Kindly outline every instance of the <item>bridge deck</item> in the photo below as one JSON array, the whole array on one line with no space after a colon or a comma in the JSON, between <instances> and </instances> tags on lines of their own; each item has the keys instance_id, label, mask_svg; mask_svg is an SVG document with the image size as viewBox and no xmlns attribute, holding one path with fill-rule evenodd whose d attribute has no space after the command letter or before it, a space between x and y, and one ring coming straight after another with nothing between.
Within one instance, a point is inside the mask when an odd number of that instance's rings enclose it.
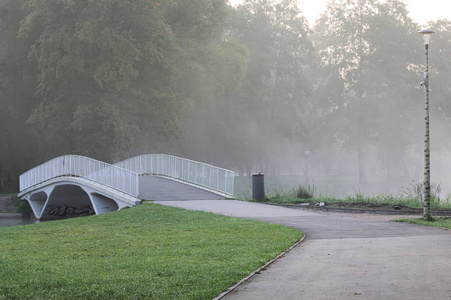
<instances>
[{"instance_id":1,"label":"bridge deck","mask_svg":"<svg viewBox=\"0 0 451 300\"><path fill-rule=\"evenodd\" d=\"M163 177L149 175L147 176L139 176L139 185L140 187L138 199L161 201L172 201L195 200L222 200L224 197L208 191L202 190L198 188Z\"/></svg>"}]
</instances>

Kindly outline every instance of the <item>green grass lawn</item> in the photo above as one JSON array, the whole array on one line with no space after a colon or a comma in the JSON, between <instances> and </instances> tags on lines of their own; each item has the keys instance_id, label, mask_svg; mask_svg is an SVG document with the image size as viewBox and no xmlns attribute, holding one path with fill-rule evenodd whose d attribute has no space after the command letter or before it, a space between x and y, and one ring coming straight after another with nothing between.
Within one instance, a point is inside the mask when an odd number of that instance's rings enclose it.
<instances>
[{"instance_id":1,"label":"green grass lawn","mask_svg":"<svg viewBox=\"0 0 451 300\"><path fill-rule=\"evenodd\" d=\"M397 220L395 221L402 222L411 223L419 225L430 226L446 228L451 229L451 218L449 217L433 217L433 221L424 221L426 220L420 218L408 219L403 219Z\"/></svg>"},{"instance_id":2,"label":"green grass lawn","mask_svg":"<svg viewBox=\"0 0 451 300\"><path fill-rule=\"evenodd\" d=\"M272 224L215 215L210 213L189 211L155 204L145 204L126 210L95 216L6 228L0 228L0 299L212 299L262 265L288 248L302 237L302 233L294 229Z\"/></svg>"}]
</instances>

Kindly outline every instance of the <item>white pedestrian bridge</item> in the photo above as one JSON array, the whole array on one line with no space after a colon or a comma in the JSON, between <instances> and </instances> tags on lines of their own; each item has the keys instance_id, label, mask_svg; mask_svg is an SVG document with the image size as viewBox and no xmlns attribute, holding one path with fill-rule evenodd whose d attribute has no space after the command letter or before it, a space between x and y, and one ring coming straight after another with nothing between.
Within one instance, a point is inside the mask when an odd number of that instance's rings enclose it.
<instances>
[{"instance_id":1,"label":"white pedestrian bridge","mask_svg":"<svg viewBox=\"0 0 451 300\"><path fill-rule=\"evenodd\" d=\"M28 202L36 218L41 219L59 219L110 212L140 204L142 199L149 200L183 200L222 199L226 197L232 197L234 186L234 172L207 164L165 154L148 154L131 158L113 165L86 157L77 155L64 155L53 159L26 172L20 176L20 187L19 198Z\"/></svg>"}]
</instances>

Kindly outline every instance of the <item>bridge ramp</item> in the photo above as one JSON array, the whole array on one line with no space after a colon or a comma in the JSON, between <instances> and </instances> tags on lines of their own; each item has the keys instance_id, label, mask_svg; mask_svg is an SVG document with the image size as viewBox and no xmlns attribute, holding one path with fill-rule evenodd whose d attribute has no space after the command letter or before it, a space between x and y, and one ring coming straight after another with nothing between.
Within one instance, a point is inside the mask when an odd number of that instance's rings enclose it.
<instances>
[{"instance_id":1,"label":"bridge ramp","mask_svg":"<svg viewBox=\"0 0 451 300\"><path fill-rule=\"evenodd\" d=\"M139 176L139 199L148 200L162 201L207 200L222 200L226 197L193 186L164 177L151 175Z\"/></svg>"}]
</instances>

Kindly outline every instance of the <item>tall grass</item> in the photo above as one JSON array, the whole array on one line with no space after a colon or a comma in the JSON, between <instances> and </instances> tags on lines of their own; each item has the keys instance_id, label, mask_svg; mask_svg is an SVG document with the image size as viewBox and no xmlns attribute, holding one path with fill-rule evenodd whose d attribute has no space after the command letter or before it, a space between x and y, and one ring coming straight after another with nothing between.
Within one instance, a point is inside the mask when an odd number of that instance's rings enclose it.
<instances>
[{"instance_id":1,"label":"tall grass","mask_svg":"<svg viewBox=\"0 0 451 300\"><path fill-rule=\"evenodd\" d=\"M353 203L360 203L365 202L370 203L383 204L400 205L415 208L421 208L424 206L423 199L423 184L412 184L406 188L402 188L398 193L394 194L385 193L375 194L369 194L362 191L354 189L350 195L342 196L336 196L320 192L324 189L313 184L300 185L297 189L293 188L297 185L295 177L280 177L268 176L265 183L266 191L266 197L265 202L284 204L293 204L317 202L334 203L344 202ZM435 209L451 209L451 195L442 197L441 185L432 184L431 189L431 207ZM242 194L240 198L243 200L251 200L251 196L247 194ZM243 188L242 183L243 179L240 179L238 184Z\"/></svg>"}]
</instances>

